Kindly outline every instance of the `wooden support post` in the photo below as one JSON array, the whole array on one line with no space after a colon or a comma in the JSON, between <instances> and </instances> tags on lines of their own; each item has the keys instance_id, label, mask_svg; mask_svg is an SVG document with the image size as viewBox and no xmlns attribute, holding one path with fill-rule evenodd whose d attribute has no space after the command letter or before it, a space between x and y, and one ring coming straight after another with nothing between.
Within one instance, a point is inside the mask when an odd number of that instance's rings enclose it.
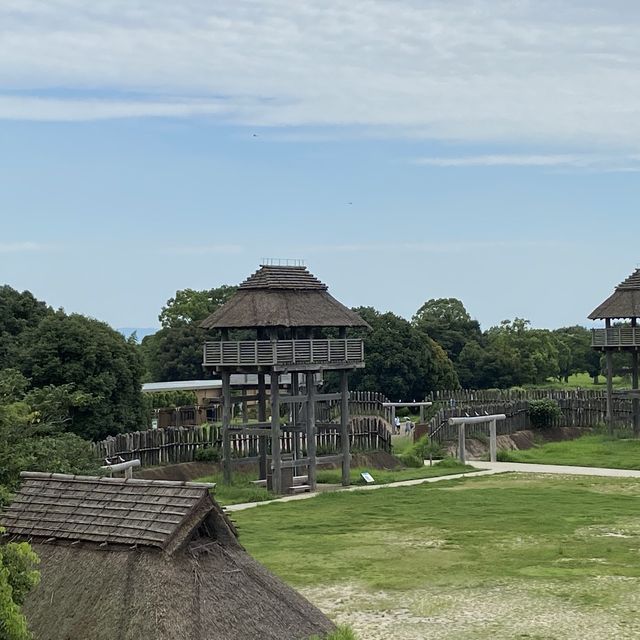
<instances>
[{"instance_id":1,"label":"wooden support post","mask_svg":"<svg viewBox=\"0 0 640 640\"><path fill-rule=\"evenodd\" d=\"M632 401L633 423L634 438L640 437L640 400L635 396ZM638 390L639 386L639 356L637 348L632 353L632 389Z\"/></svg>"},{"instance_id":2,"label":"wooden support post","mask_svg":"<svg viewBox=\"0 0 640 640\"><path fill-rule=\"evenodd\" d=\"M272 462L271 466L272 476L272 489L275 494L282 494L282 489L281 448L280 436L281 432L280 425L280 411L278 374L272 370L271 375L270 396L271 404L271 426Z\"/></svg>"},{"instance_id":3,"label":"wooden support post","mask_svg":"<svg viewBox=\"0 0 640 640\"><path fill-rule=\"evenodd\" d=\"M302 457L301 452L301 440L300 433L294 428L299 425L298 408L297 403L292 403L289 408L291 415L291 422L294 429L292 433L293 445L293 455L294 459L298 459ZM299 377L297 372L291 372L291 395L295 396L299 395Z\"/></svg>"},{"instance_id":4,"label":"wooden support post","mask_svg":"<svg viewBox=\"0 0 640 640\"><path fill-rule=\"evenodd\" d=\"M341 374L341 437L342 465L342 486L349 486L350 482L350 463L349 416L349 400L348 377L348 373L345 369Z\"/></svg>"},{"instance_id":5,"label":"wooden support post","mask_svg":"<svg viewBox=\"0 0 640 640\"><path fill-rule=\"evenodd\" d=\"M265 373L258 373L258 422L266 422L266 394ZM259 439L259 445L260 449L259 454L259 475L261 480L266 480L267 476L267 445L268 441L266 436L261 436Z\"/></svg>"},{"instance_id":6,"label":"wooden support post","mask_svg":"<svg viewBox=\"0 0 640 640\"><path fill-rule=\"evenodd\" d=\"M315 416L316 410L314 373L309 371L306 375L307 397L306 418L307 416L307 457L309 458L308 477L308 484L312 493L316 488L316 431Z\"/></svg>"},{"instance_id":7,"label":"wooden support post","mask_svg":"<svg viewBox=\"0 0 640 640\"><path fill-rule=\"evenodd\" d=\"M231 484L231 447L229 430L231 422L231 396L230 373L224 370L221 374L222 381L223 403L222 428L223 444L223 479L225 484Z\"/></svg>"},{"instance_id":8,"label":"wooden support post","mask_svg":"<svg viewBox=\"0 0 640 640\"><path fill-rule=\"evenodd\" d=\"M606 350L606 361L607 391L606 414L606 418L609 435L612 436L614 431L613 414L613 352L610 350Z\"/></svg>"},{"instance_id":9,"label":"wooden support post","mask_svg":"<svg viewBox=\"0 0 640 640\"><path fill-rule=\"evenodd\" d=\"M490 462L497 462L497 429L496 420L492 420L490 423Z\"/></svg>"},{"instance_id":10,"label":"wooden support post","mask_svg":"<svg viewBox=\"0 0 640 640\"><path fill-rule=\"evenodd\" d=\"M248 411L248 401L245 393L243 396L242 403L242 420L243 424L248 424L249 420Z\"/></svg>"},{"instance_id":11,"label":"wooden support post","mask_svg":"<svg viewBox=\"0 0 640 640\"><path fill-rule=\"evenodd\" d=\"M465 423L460 423L458 426L459 458L462 464L466 464L466 454L465 431L466 426Z\"/></svg>"},{"instance_id":12,"label":"wooden support post","mask_svg":"<svg viewBox=\"0 0 640 640\"><path fill-rule=\"evenodd\" d=\"M396 434L396 426L395 422L396 414L396 407L392 405L391 410L391 423L392 433Z\"/></svg>"},{"instance_id":13,"label":"wooden support post","mask_svg":"<svg viewBox=\"0 0 640 640\"><path fill-rule=\"evenodd\" d=\"M420 423L423 424L424 424L425 420L425 406L421 404L419 409L420 417Z\"/></svg>"}]
</instances>

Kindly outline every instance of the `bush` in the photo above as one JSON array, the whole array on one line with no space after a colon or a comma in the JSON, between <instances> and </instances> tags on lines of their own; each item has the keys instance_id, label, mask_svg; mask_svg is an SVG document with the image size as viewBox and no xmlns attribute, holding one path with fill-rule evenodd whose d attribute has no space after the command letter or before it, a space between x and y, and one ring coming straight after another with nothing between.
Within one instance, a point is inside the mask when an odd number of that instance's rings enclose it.
<instances>
[{"instance_id":1,"label":"bush","mask_svg":"<svg viewBox=\"0 0 640 640\"><path fill-rule=\"evenodd\" d=\"M529 404L529 415L532 427L545 428L552 426L553 420L559 418L562 414L561 409L556 401L551 399L532 400Z\"/></svg>"},{"instance_id":2,"label":"bush","mask_svg":"<svg viewBox=\"0 0 640 640\"><path fill-rule=\"evenodd\" d=\"M422 458L414 452L409 452L401 455L399 458L406 467L417 468L424 466L424 459Z\"/></svg>"},{"instance_id":3,"label":"bush","mask_svg":"<svg viewBox=\"0 0 640 640\"><path fill-rule=\"evenodd\" d=\"M499 462L513 462L514 458L511 452L511 451L502 449L504 450L501 450L497 451L496 456L496 460Z\"/></svg>"},{"instance_id":4,"label":"bush","mask_svg":"<svg viewBox=\"0 0 640 640\"><path fill-rule=\"evenodd\" d=\"M202 448L197 450L194 457L196 461L205 462L216 462L220 461L221 457L221 453L219 447L208 447L206 448Z\"/></svg>"},{"instance_id":5,"label":"bush","mask_svg":"<svg viewBox=\"0 0 640 640\"><path fill-rule=\"evenodd\" d=\"M404 454L400 456L401 461L408 467L423 467L425 459L432 458L440 458L444 456L443 448L437 443L429 440L428 436L424 435L407 449Z\"/></svg>"}]
</instances>

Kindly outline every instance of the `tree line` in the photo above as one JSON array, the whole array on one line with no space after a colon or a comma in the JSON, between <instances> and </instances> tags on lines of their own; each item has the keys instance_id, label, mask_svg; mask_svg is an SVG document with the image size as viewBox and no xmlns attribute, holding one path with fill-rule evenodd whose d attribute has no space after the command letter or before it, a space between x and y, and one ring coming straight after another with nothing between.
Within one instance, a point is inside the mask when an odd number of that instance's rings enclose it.
<instances>
[{"instance_id":1,"label":"tree line","mask_svg":"<svg viewBox=\"0 0 640 640\"><path fill-rule=\"evenodd\" d=\"M420 399L433 390L463 388L499 388L546 383L550 378L565 382L571 374L587 372L596 381L601 372L600 355L590 348L590 331L579 325L552 330L532 328L528 320L515 318L483 331L478 321L473 319L460 300L453 298L427 300L409 321L391 312L382 312L372 307L354 308L371 325L372 330L353 330L365 343L366 368L353 373L351 387L357 390L377 390L395 400ZM183 290L167 301L159 316L162 327L156 334L145 337L141 345L147 378L155 381L196 379L208 375L202 371L202 344L207 339L216 340L219 335L199 329L199 323L228 300L235 291L235 287L226 286L203 291ZM319 334L330 336L330 332L323 331Z\"/></svg>"}]
</instances>

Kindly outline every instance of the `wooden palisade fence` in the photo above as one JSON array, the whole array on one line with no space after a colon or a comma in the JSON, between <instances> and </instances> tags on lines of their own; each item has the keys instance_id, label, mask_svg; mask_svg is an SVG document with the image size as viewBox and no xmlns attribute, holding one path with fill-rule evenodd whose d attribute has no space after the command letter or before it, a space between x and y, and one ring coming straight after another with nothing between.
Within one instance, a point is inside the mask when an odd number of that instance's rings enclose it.
<instances>
[{"instance_id":1,"label":"wooden palisade fence","mask_svg":"<svg viewBox=\"0 0 640 640\"><path fill-rule=\"evenodd\" d=\"M173 427L118 434L92 445L96 457L102 460L121 457L125 460L139 458L143 466L194 461L198 450L211 447L222 447L222 431L220 425L201 425L192 427ZM391 437L385 421L376 416L355 416L351 422L351 451L391 450ZM335 423L317 423L316 444L318 455L339 453L341 449L340 436L340 425ZM235 458L253 458L259 455L260 436L231 432L231 448ZM305 433L284 430L281 439L282 453L291 453L296 450L295 438L299 438L298 451L306 452ZM267 438L268 447L271 441Z\"/></svg>"},{"instance_id":2,"label":"wooden palisade fence","mask_svg":"<svg viewBox=\"0 0 640 640\"><path fill-rule=\"evenodd\" d=\"M566 427L591 428L606 423L606 392L597 390L457 390L435 392L426 397L437 407L437 411L425 428L418 430L418 435L428 433L437 441L454 440L457 436L456 427L448 426L448 419L452 417L487 415L503 412L507 417L505 421L498 423L498 435L512 434L517 431L531 428L528 411L530 402L543 399L550 399L557 402L561 411L560 416L552 421L551 428ZM614 421L618 427L625 427L630 424L632 413L631 399L614 398L613 405ZM470 428L469 437L473 437L473 433L486 434L488 425L482 424Z\"/></svg>"}]
</instances>

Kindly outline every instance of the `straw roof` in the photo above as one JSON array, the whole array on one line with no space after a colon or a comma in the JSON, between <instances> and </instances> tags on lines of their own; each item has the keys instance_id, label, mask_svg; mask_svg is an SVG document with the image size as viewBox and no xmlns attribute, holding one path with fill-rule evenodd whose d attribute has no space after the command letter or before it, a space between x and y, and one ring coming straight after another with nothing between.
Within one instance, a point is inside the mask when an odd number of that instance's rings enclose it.
<instances>
[{"instance_id":1,"label":"straw roof","mask_svg":"<svg viewBox=\"0 0 640 640\"><path fill-rule=\"evenodd\" d=\"M617 286L614 292L588 316L590 320L604 319L627 318L636 318L640 317L640 267L625 280Z\"/></svg>"},{"instance_id":2,"label":"straw roof","mask_svg":"<svg viewBox=\"0 0 640 640\"><path fill-rule=\"evenodd\" d=\"M284 638L300 640L332 630L333 625L320 611L250 557L238 542L233 525L210 495L209 485L183 482L99 478L54 474L24 473L21 489L0 520L9 539L29 540L40 558L41 584L26 598L23 609L36 640L274 640Z\"/></svg>"},{"instance_id":3,"label":"straw roof","mask_svg":"<svg viewBox=\"0 0 640 640\"><path fill-rule=\"evenodd\" d=\"M311 274L305 266L278 266L264 265L240 285L235 295L224 305L201 323L204 329L222 328L293 327L370 327L367 323L357 314L340 303L328 293L328 287Z\"/></svg>"}]
</instances>

